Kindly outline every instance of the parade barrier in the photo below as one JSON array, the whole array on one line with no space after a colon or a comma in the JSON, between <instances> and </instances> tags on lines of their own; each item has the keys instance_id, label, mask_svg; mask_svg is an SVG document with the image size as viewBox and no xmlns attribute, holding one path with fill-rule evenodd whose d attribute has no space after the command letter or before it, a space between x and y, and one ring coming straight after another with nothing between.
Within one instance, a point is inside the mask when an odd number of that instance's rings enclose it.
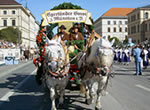
<instances>
[{"instance_id":1,"label":"parade barrier","mask_svg":"<svg viewBox=\"0 0 150 110\"><path fill-rule=\"evenodd\" d=\"M19 63L20 55L20 49L0 49L0 65L6 64L7 65L18 64Z\"/></svg>"}]
</instances>

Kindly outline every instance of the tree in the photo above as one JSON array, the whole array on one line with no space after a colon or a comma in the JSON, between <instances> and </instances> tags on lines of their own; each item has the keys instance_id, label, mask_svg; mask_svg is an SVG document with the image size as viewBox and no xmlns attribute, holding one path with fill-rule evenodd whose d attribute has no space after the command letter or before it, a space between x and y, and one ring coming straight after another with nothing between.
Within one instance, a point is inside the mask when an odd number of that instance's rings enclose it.
<instances>
[{"instance_id":1,"label":"tree","mask_svg":"<svg viewBox=\"0 0 150 110\"><path fill-rule=\"evenodd\" d=\"M2 40L6 40L10 42L19 43L21 43L21 31L17 28L10 27L0 30L0 39Z\"/></svg>"},{"instance_id":2,"label":"tree","mask_svg":"<svg viewBox=\"0 0 150 110\"><path fill-rule=\"evenodd\" d=\"M124 42L123 40L123 44L127 45L128 43L128 38L125 38Z\"/></svg>"},{"instance_id":3,"label":"tree","mask_svg":"<svg viewBox=\"0 0 150 110\"><path fill-rule=\"evenodd\" d=\"M113 45L114 46L121 45L121 44L120 40L116 37L113 37L108 39L110 42L114 39L115 39L115 41Z\"/></svg>"}]
</instances>

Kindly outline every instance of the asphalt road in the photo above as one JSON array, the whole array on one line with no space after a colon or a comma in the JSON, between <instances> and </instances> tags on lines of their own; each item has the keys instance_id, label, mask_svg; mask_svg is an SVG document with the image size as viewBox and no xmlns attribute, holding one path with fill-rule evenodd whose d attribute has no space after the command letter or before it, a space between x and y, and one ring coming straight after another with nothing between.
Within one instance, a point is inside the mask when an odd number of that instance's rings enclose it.
<instances>
[{"instance_id":1,"label":"asphalt road","mask_svg":"<svg viewBox=\"0 0 150 110\"><path fill-rule=\"evenodd\" d=\"M44 96L42 87L38 86L35 81L34 77L35 73L35 69L36 69L32 63L32 62L25 62L18 65L8 66L0 66L0 110L50 110L51 104L50 106L49 100L45 100L46 97ZM106 110L150 110L150 66L146 71L145 69L142 76L137 76L133 75L135 72L135 68L134 63L129 64L131 65L126 65L114 64L114 68L113 69L115 74L114 78L110 80L108 88L108 93L106 96L102 97L102 101L103 109ZM71 90L66 90L64 109L60 109L63 110L95 110L93 109L95 105L96 104L88 105L87 105L83 102L85 102L84 96L78 91L79 90L75 88L70 91Z\"/></svg>"}]
</instances>

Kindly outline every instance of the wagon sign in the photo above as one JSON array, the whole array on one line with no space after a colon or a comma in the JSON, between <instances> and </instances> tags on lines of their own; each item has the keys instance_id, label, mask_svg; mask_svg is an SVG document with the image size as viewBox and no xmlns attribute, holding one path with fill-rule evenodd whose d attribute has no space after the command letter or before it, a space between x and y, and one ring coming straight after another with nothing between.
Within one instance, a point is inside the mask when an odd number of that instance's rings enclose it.
<instances>
[{"instance_id":1,"label":"wagon sign","mask_svg":"<svg viewBox=\"0 0 150 110\"><path fill-rule=\"evenodd\" d=\"M45 26L51 23L53 24L54 23L69 22L82 22L90 25L91 24L92 24L90 19L91 15L91 13L90 13L86 10L73 10L69 9L71 10L56 10L44 11L46 12L42 14L43 21L42 26Z\"/></svg>"}]
</instances>

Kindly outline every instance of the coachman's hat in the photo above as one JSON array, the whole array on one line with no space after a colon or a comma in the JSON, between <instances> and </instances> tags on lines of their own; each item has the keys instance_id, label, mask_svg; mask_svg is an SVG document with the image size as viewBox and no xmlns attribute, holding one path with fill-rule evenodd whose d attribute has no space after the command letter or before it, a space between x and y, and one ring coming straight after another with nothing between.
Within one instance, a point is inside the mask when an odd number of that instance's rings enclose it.
<instances>
[{"instance_id":1,"label":"coachman's hat","mask_svg":"<svg viewBox=\"0 0 150 110\"><path fill-rule=\"evenodd\" d=\"M79 29L78 25L74 25L73 28L73 29L77 29L75 28Z\"/></svg>"},{"instance_id":2,"label":"coachman's hat","mask_svg":"<svg viewBox=\"0 0 150 110\"><path fill-rule=\"evenodd\" d=\"M61 29L65 29L66 31L66 27L63 25L62 25L58 28Z\"/></svg>"}]
</instances>

